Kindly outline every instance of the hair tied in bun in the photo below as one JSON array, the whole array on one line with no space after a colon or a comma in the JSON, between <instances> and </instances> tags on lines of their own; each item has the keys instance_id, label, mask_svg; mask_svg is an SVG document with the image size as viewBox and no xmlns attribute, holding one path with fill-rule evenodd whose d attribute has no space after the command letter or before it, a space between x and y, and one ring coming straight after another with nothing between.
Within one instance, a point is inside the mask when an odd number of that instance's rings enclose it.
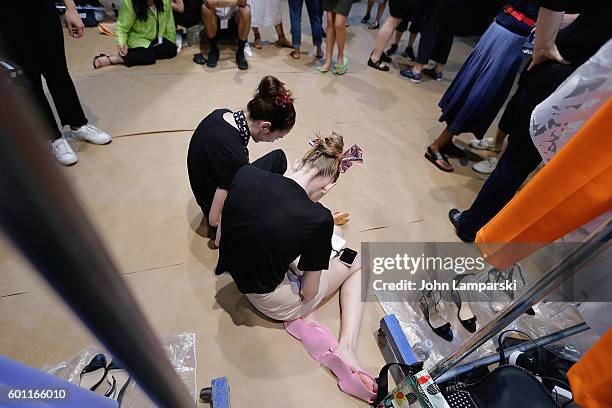
<instances>
[{"instance_id":1,"label":"hair tied in bun","mask_svg":"<svg viewBox=\"0 0 612 408\"><path fill-rule=\"evenodd\" d=\"M279 94L274 97L274 102L277 106L284 107L293 104L294 100L295 100L292 96L290 91L289 91L283 86L280 91Z\"/></svg>"}]
</instances>

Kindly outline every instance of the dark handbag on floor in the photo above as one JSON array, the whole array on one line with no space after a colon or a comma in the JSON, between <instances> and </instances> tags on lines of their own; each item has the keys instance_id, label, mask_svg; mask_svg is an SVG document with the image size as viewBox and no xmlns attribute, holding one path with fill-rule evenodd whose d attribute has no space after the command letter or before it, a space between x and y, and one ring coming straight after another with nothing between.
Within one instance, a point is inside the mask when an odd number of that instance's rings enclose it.
<instances>
[{"instance_id":1,"label":"dark handbag on floor","mask_svg":"<svg viewBox=\"0 0 612 408\"><path fill-rule=\"evenodd\" d=\"M480 380L472 384L458 383L443 388L442 392L452 408L535 408L560 408L548 391L532 373L520 367L513 365L505 365L497 368Z\"/></svg>"}]
</instances>

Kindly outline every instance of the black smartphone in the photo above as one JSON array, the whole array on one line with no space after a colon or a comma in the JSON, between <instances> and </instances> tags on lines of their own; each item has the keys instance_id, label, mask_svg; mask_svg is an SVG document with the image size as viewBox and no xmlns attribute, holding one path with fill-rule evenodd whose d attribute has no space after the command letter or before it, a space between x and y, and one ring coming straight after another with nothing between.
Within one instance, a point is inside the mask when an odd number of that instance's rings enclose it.
<instances>
[{"instance_id":1,"label":"black smartphone","mask_svg":"<svg viewBox=\"0 0 612 408\"><path fill-rule=\"evenodd\" d=\"M354 250L347 247L343 250L339 259L342 263L348 266L352 266L357 255L357 251Z\"/></svg>"}]
</instances>

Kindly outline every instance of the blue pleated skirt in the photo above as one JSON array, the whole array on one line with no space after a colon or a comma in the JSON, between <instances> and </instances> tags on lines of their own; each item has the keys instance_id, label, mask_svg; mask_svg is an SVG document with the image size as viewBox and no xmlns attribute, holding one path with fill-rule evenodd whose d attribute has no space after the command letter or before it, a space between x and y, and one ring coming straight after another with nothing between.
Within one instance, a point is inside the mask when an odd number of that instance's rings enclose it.
<instances>
[{"instance_id":1,"label":"blue pleated skirt","mask_svg":"<svg viewBox=\"0 0 612 408\"><path fill-rule=\"evenodd\" d=\"M457 135L463 133L472 133L480 140L485 134L509 95L512 86L517 73L525 56L521 51L526 38L508 30L497 23L493 22L482 37L439 102L442 114L439 120L446 123L450 133Z\"/></svg>"}]
</instances>

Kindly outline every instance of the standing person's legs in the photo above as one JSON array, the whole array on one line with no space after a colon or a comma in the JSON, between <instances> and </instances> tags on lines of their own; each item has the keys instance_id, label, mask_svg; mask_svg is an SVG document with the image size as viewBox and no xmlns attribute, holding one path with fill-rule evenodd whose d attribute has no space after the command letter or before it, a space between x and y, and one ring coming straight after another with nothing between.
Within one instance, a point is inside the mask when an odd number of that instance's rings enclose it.
<instances>
[{"instance_id":1,"label":"standing person's legs","mask_svg":"<svg viewBox=\"0 0 612 408\"><path fill-rule=\"evenodd\" d=\"M435 67L436 72L441 73L446 64L453 44L455 28L455 19L457 14L460 10L457 6L458 2L455 0L440 0L440 9L440 26L433 51L430 58L437 63Z\"/></svg>"},{"instance_id":2,"label":"standing person's legs","mask_svg":"<svg viewBox=\"0 0 612 408\"><path fill-rule=\"evenodd\" d=\"M512 198L529 175L541 161L541 156L533 144L529 131L531 113L536 106L550 95L577 67L553 63L544 63L531 70L523 84L525 88L517 90L520 96L515 102L514 124L509 136L507 149L502 155L496 168L486 181L470 209L462 213L457 224L457 232L463 239L474 240L477 231L493 218Z\"/></svg>"},{"instance_id":3,"label":"standing person's legs","mask_svg":"<svg viewBox=\"0 0 612 408\"><path fill-rule=\"evenodd\" d=\"M275 29L277 34L277 45L283 47L291 47L291 44L287 39L285 35L283 25L281 21L280 23L279 23L275 25Z\"/></svg>"},{"instance_id":4,"label":"standing person's legs","mask_svg":"<svg viewBox=\"0 0 612 408\"><path fill-rule=\"evenodd\" d=\"M270 152L251 163L255 167L277 174L282 175L287 171L287 159L285 154L281 149L277 149Z\"/></svg>"},{"instance_id":5,"label":"standing person's legs","mask_svg":"<svg viewBox=\"0 0 612 408\"><path fill-rule=\"evenodd\" d=\"M383 2L378 4L377 9L377 14L375 22L378 25L380 25L380 22L385 9L386 4L386 0Z\"/></svg>"},{"instance_id":6,"label":"standing person's legs","mask_svg":"<svg viewBox=\"0 0 612 408\"><path fill-rule=\"evenodd\" d=\"M313 41L313 45L316 47L317 51L316 58L323 58L323 53L321 48L322 42L322 23L319 17L319 11L322 7L321 0L306 0L306 6L310 21Z\"/></svg>"},{"instance_id":7,"label":"standing person's legs","mask_svg":"<svg viewBox=\"0 0 612 408\"><path fill-rule=\"evenodd\" d=\"M262 49L261 38L261 36L258 27L252 27L252 29L254 36L254 42L253 44L256 49Z\"/></svg>"},{"instance_id":8,"label":"standing person's legs","mask_svg":"<svg viewBox=\"0 0 612 408\"><path fill-rule=\"evenodd\" d=\"M40 43L46 46L37 48L38 57L41 61L40 69L45 79L62 125L70 125L74 130L88 123L81 105L73 82L68 71L64 45L64 39L60 20L53 8L48 9L44 6L38 27L30 28L36 30Z\"/></svg>"},{"instance_id":9,"label":"standing person's legs","mask_svg":"<svg viewBox=\"0 0 612 408\"><path fill-rule=\"evenodd\" d=\"M205 31L210 47L207 64L210 67L216 67L220 54L217 43L218 22L218 18L215 11L215 7L210 6L208 0L204 0L202 6L202 18L204 25Z\"/></svg>"},{"instance_id":10,"label":"standing person's legs","mask_svg":"<svg viewBox=\"0 0 612 408\"><path fill-rule=\"evenodd\" d=\"M375 46L372 52L371 57L372 62L376 63L380 60L385 47L396 29L401 22L400 18L389 16L385 21L376 38Z\"/></svg>"},{"instance_id":11,"label":"standing person's legs","mask_svg":"<svg viewBox=\"0 0 612 408\"><path fill-rule=\"evenodd\" d=\"M302 16L303 0L288 0L289 9L290 15L291 28L292 42L292 46L297 52L297 56L299 59L299 51L301 44L301 20ZM312 19L311 24L312 26ZM313 36L314 38L314 31Z\"/></svg>"},{"instance_id":12,"label":"standing person's legs","mask_svg":"<svg viewBox=\"0 0 612 408\"><path fill-rule=\"evenodd\" d=\"M326 11L327 21L327 25L326 48L326 54L325 63L321 66L320 70L323 72L327 72L331 68L333 56L333 52L335 43L335 23L336 13L334 12Z\"/></svg>"},{"instance_id":13,"label":"standing person's legs","mask_svg":"<svg viewBox=\"0 0 612 408\"><path fill-rule=\"evenodd\" d=\"M373 5L373 0L367 0L367 6L366 13L362 19L361 22L365 24L365 23L369 22L370 16L371 16L371 12Z\"/></svg>"},{"instance_id":14,"label":"standing person's legs","mask_svg":"<svg viewBox=\"0 0 612 408\"><path fill-rule=\"evenodd\" d=\"M344 65L344 51L345 41L346 25L347 17L341 14L337 13L334 23L336 41L338 48L338 52L337 65L339 66Z\"/></svg>"}]
</instances>

